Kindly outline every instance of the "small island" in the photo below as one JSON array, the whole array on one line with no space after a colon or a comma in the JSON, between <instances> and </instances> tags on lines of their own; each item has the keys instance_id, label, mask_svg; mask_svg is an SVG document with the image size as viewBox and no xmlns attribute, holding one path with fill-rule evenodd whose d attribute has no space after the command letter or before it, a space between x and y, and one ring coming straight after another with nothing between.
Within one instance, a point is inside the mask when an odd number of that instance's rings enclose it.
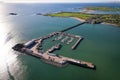
<instances>
[{"instance_id":1,"label":"small island","mask_svg":"<svg viewBox=\"0 0 120 80\"><path fill-rule=\"evenodd\" d=\"M35 15L42 15L42 13L38 13Z\"/></svg>"},{"instance_id":2,"label":"small island","mask_svg":"<svg viewBox=\"0 0 120 80\"><path fill-rule=\"evenodd\" d=\"M12 13L14 12L10 13L8 14L10 15L17 15L17 13Z\"/></svg>"},{"instance_id":3,"label":"small island","mask_svg":"<svg viewBox=\"0 0 120 80\"><path fill-rule=\"evenodd\" d=\"M71 17L81 21L90 21L90 23L94 24L98 23L96 24L101 23L107 23L118 26L119 28L120 26L120 21L119 23L120 18L120 14L93 14L78 12L59 12L59 13L45 14L44 16L58 17Z\"/></svg>"}]
</instances>

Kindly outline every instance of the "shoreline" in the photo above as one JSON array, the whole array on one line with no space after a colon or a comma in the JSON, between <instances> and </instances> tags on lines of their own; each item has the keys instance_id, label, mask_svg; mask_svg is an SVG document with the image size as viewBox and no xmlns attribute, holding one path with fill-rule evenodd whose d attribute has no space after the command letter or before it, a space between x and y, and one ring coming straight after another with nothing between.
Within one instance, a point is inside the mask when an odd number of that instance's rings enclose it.
<instances>
[{"instance_id":1,"label":"shoreline","mask_svg":"<svg viewBox=\"0 0 120 80\"><path fill-rule=\"evenodd\" d=\"M77 17L69 17L75 19L81 22L85 22L85 20Z\"/></svg>"},{"instance_id":2,"label":"shoreline","mask_svg":"<svg viewBox=\"0 0 120 80\"><path fill-rule=\"evenodd\" d=\"M74 13L73 12L61 12L61 13L55 13L55 14L53 13L53 14L47 14L43 16L51 16L51 17L63 17L63 18L71 18L80 21L80 22L85 22L87 18L89 19L90 17L96 16L97 14L87 14L87 13L86 14L83 14L83 13L75 13L75 14L77 14L77 15L74 15ZM112 14L109 14L109 15L105 14L103 15L103 14L99 14L102 18L101 24L109 24L109 25L117 26L117 27L120 27L120 25L118 24L119 15L112 15ZM114 22L112 22L111 23L110 22L108 23L107 19L108 20L107 18L113 19L112 21ZM104 18L104 16L106 17ZM81 17L83 17L82 19ZM117 21L116 23L115 21ZM84 17L85 16L85 17ZM113 16L114 16L114 17ZM114 18L114 19L113 18Z\"/></svg>"},{"instance_id":3,"label":"shoreline","mask_svg":"<svg viewBox=\"0 0 120 80\"><path fill-rule=\"evenodd\" d=\"M104 22L100 23L103 24L105 24L114 26L119 27L118 25L110 23Z\"/></svg>"},{"instance_id":4,"label":"shoreline","mask_svg":"<svg viewBox=\"0 0 120 80\"><path fill-rule=\"evenodd\" d=\"M82 13L90 13L96 10L90 10L85 8L85 10L84 8Z\"/></svg>"},{"instance_id":5,"label":"shoreline","mask_svg":"<svg viewBox=\"0 0 120 80\"><path fill-rule=\"evenodd\" d=\"M74 17L69 17L72 18L81 22L85 22L85 20L80 18ZM114 26L119 27L118 25L110 23L104 22L100 23L103 24L105 24Z\"/></svg>"}]
</instances>

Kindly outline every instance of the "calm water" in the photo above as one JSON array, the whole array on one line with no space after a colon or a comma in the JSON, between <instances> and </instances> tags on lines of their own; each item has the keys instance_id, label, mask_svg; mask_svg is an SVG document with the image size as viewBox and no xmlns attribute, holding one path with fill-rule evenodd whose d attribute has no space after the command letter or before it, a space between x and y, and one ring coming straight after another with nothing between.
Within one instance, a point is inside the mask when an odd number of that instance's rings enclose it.
<instances>
[{"instance_id":1,"label":"calm water","mask_svg":"<svg viewBox=\"0 0 120 80\"><path fill-rule=\"evenodd\" d=\"M72 8L75 8L89 6L93 5L94 6L103 6L120 7L120 5L118 4L0 4L0 43L1 41L0 48L0 80L120 80L119 71L120 73L120 28L111 25L103 24L96 25L86 24L80 26L69 31L67 31L67 33L71 33L83 36L85 40L83 40L75 51L71 51L70 46L65 45L67 46L62 47L60 51L58 51L54 52L65 56L66 56L83 60L88 61L93 63L97 65L97 70L91 70L71 65L66 66L68 67L62 68L57 67L44 63L38 59L35 58L21 53L16 52L11 49L11 47L15 45L16 43L23 42L30 40L34 38L37 38L55 31L58 31L68 27L76 24L80 22L76 20L71 18L60 18L56 17L38 16L34 14L37 13L46 13L62 11L70 11L75 12L73 11L79 11ZM11 12L14 12L19 14L17 16L13 16L7 15Z\"/></svg>"}]
</instances>

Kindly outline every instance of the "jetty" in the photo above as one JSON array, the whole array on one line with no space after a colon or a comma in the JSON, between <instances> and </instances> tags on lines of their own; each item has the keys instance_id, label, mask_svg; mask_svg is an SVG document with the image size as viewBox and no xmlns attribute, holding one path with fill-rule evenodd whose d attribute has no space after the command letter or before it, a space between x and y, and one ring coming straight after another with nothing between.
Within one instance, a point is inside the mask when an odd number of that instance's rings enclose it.
<instances>
[{"instance_id":1,"label":"jetty","mask_svg":"<svg viewBox=\"0 0 120 80\"><path fill-rule=\"evenodd\" d=\"M75 47L79 46L77 45L84 39L80 37L78 40L72 47L73 50L77 48Z\"/></svg>"},{"instance_id":2,"label":"jetty","mask_svg":"<svg viewBox=\"0 0 120 80\"><path fill-rule=\"evenodd\" d=\"M64 32L74 28L86 23L88 23L86 21L75 25L62 30L59 32Z\"/></svg>"}]
</instances>

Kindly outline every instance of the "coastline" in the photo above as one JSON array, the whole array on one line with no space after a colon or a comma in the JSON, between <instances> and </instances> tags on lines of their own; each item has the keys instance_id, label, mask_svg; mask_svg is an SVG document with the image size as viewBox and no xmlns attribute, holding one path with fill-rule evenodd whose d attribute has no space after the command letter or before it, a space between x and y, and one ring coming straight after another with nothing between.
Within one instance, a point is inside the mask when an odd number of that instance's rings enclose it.
<instances>
[{"instance_id":1,"label":"coastline","mask_svg":"<svg viewBox=\"0 0 120 80\"><path fill-rule=\"evenodd\" d=\"M81 22L84 22L85 20L80 18L74 17L69 17L75 19ZM103 24L112 25L118 27L120 27L118 25L110 23L104 22L100 23Z\"/></svg>"},{"instance_id":2,"label":"coastline","mask_svg":"<svg viewBox=\"0 0 120 80\"><path fill-rule=\"evenodd\" d=\"M68 12L60 12L62 13L57 13L53 14L55 13L51 14L47 14L43 16L59 17L70 18L72 18L81 22L85 22L87 18L88 19L92 17L96 16L98 15L96 14L89 14L85 13L87 14L82 13L78 13ZM113 14L115 15L111 14L107 15L108 14L100 14L98 16L101 16L102 21L101 19L101 24L110 24L111 25L120 27L119 23L118 25L119 21L118 23L119 19L119 15L117 14ZM109 18L113 21L108 21L110 20L107 18ZM114 18L114 19L113 20L113 18ZM116 21L117 21L117 22L116 23Z\"/></svg>"},{"instance_id":3,"label":"coastline","mask_svg":"<svg viewBox=\"0 0 120 80\"><path fill-rule=\"evenodd\" d=\"M69 17L75 19L81 22L84 22L86 20L76 17Z\"/></svg>"},{"instance_id":4,"label":"coastline","mask_svg":"<svg viewBox=\"0 0 120 80\"><path fill-rule=\"evenodd\" d=\"M85 10L84 8L82 13L90 13L94 11L95 10L90 10L85 8Z\"/></svg>"},{"instance_id":5,"label":"coastline","mask_svg":"<svg viewBox=\"0 0 120 80\"><path fill-rule=\"evenodd\" d=\"M105 22L102 22L101 24L113 25L113 26L120 27L116 24L109 23Z\"/></svg>"}]
</instances>

